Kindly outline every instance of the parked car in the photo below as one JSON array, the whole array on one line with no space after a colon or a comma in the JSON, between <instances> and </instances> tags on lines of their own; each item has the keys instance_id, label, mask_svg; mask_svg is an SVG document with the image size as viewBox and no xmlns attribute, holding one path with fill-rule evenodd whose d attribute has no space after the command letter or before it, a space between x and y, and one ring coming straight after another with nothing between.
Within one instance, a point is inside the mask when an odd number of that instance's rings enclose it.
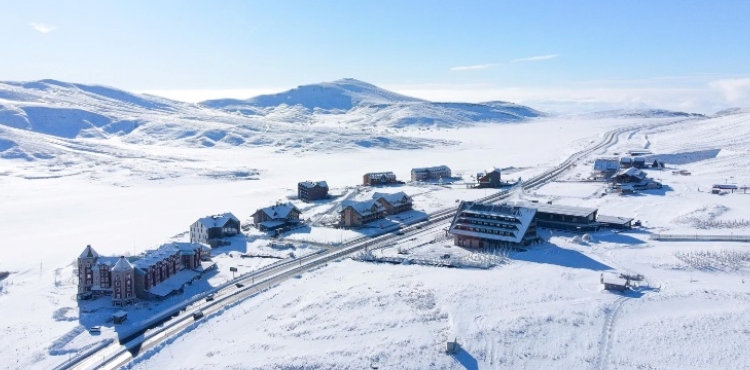
<instances>
[{"instance_id":1,"label":"parked car","mask_svg":"<svg viewBox=\"0 0 750 370\"><path fill-rule=\"evenodd\" d=\"M88 331L91 333L101 333L101 327L99 326L93 326L88 329Z\"/></svg>"}]
</instances>

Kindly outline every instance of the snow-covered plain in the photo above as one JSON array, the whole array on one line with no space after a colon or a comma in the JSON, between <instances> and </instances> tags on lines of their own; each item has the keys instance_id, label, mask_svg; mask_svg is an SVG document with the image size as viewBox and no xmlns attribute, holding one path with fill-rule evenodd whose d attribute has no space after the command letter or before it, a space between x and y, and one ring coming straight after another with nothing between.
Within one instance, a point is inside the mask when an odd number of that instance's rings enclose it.
<instances>
[{"instance_id":1,"label":"snow-covered plain","mask_svg":"<svg viewBox=\"0 0 750 370\"><path fill-rule=\"evenodd\" d=\"M319 204L298 204L305 218L321 224L283 236L286 240L329 244L356 236L356 232L327 229L322 225L342 199L368 199L371 191L356 188L364 172L390 170L406 180L411 167L446 164L464 179L451 186L410 184L386 189L414 195L416 211L427 213L456 204L456 200L483 197L488 190L470 190L461 185L473 174L493 166L509 169L509 176L528 178L549 168L614 128L646 125L640 130L622 137L601 155L647 148L668 163L667 171L649 171L667 187L633 196L602 195L603 184L578 181L587 177L593 158L582 158L563 180L517 196L599 208L603 214L640 218L646 227L629 233L598 232L587 242L566 233L544 232L550 243L501 256L502 263L490 269L456 269L415 265L394 265L341 260L302 275L251 298L136 359L131 368L341 369L346 368L414 369L563 368L602 369L694 369L749 368L750 286L744 283L750 247L740 243L658 242L649 239L648 232L750 235L750 196L742 194L713 195L708 190L713 183L750 184L750 112L739 111L716 117L616 117L543 118L511 124L485 124L459 128L420 128L393 133L394 143L419 141L451 145L367 147L329 146L325 149L288 151L262 145L202 147L142 144L118 137L62 139L18 128L1 128L0 152L30 154L0 158L0 233L4 234L0 270L12 273L0 283L1 368L52 368L72 355L116 334L108 325L100 337L86 333L76 300L72 263L87 243L103 254L136 254L174 239L183 240L189 224L205 215L230 211L244 221L259 207L293 199L300 180L326 180L339 198ZM411 255L432 258L444 255L484 258L440 240L438 230L428 232L407 246ZM624 295L601 292L599 275L614 272L635 272L647 277L640 291ZM287 251L268 249L262 236L250 231L246 251L231 251L216 258L221 267L239 260L228 255L237 252L283 256ZM442 352L446 339L458 338L461 350L453 356ZM268 263L261 257L240 260L249 270ZM48 159L32 156L54 147L61 151ZM689 169L691 176L671 175L672 169ZM211 284L221 284L227 277L219 274ZM396 246L375 253L395 253Z\"/></svg>"}]
</instances>

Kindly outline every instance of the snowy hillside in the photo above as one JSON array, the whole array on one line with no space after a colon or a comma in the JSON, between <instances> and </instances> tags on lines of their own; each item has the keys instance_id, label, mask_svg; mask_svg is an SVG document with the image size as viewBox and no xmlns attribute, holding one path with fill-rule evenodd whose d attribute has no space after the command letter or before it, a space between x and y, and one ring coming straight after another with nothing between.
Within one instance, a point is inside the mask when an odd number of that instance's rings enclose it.
<instances>
[{"instance_id":1,"label":"snowy hillside","mask_svg":"<svg viewBox=\"0 0 750 370\"><path fill-rule=\"evenodd\" d=\"M586 119L587 118L591 119L614 118L676 118L699 117L705 117L704 115L695 113L690 113L658 109L618 109L616 110L612 110L573 115L572 118Z\"/></svg>"},{"instance_id":2,"label":"snowy hillside","mask_svg":"<svg viewBox=\"0 0 750 370\"><path fill-rule=\"evenodd\" d=\"M493 102L476 104L462 103L435 103L401 95L355 79L344 79L331 82L300 86L288 91L271 95L264 95L244 100L223 99L201 102L201 106L249 115L257 115L289 122L297 122L301 121L311 124L340 126L373 126L399 128L434 126L443 127L457 127L471 125L480 122L513 122L545 115L540 112L530 108L506 102Z\"/></svg>"}]
</instances>

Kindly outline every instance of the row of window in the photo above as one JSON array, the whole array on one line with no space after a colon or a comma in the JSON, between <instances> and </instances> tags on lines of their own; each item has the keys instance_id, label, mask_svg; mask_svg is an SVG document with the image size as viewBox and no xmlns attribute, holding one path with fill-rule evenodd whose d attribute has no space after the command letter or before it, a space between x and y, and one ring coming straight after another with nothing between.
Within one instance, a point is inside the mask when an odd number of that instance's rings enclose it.
<instances>
[{"instance_id":1,"label":"row of window","mask_svg":"<svg viewBox=\"0 0 750 370\"><path fill-rule=\"evenodd\" d=\"M489 234L514 237L516 233L503 231L498 230L488 229L477 227L473 227L465 225L457 225L456 228L460 230L464 230L484 233Z\"/></svg>"}]
</instances>

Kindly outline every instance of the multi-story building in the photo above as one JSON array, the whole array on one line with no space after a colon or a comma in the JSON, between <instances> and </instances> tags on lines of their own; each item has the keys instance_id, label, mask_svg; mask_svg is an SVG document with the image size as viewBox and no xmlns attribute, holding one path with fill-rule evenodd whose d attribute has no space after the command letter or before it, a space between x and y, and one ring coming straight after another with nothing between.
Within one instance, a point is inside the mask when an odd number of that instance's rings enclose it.
<instances>
[{"instance_id":1,"label":"multi-story building","mask_svg":"<svg viewBox=\"0 0 750 370\"><path fill-rule=\"evenodd\" d=\"M451 177L451 171L449 167L444 165L439 166L418 168L413 168L411 171L411 180L414 181L437 180L443 179L447 179Z\"/></svg>"},{"instance_id":2,"label":"multi-story building","mask_svg":"<svg viewBox=\"0 0 750 370\"><path fill-rule=\"evenodd\" d=\"M328 197L329 188L326 181L319 181L315 182L311 181L307 181L298 183L298 198L304 202L308 202L321 199L324 199Z\"/></svg>"},{"instance_id":3,"label":"multi-story building","mask_svg":"<svg viewBox=\"0 0 750 370\"><path fill-rule=\"evenodd\" d=\"M367 186L389 184L394 184L399 183L396 176L393 172L387 171L389 172L376 172L366 173L363 177L363 185Z\"/></svg>"},{"instance_id":4,"label":"multi-story building","mask_svg":"<svg viewBox=\"0 0 750 370\"><path fill-rule=\"evenodd\" d=\"M207 270L216 266L210 259L210 248L206 245L194 243L170 243L135 257L112 257L100 256L89 244L78 259L78 298L83 299L95 296L110 295L114 305L120 306L133 303L136 298L149 299L160 299L180 291L183 285L199 277Z\"/></svg>"},{"instance_id":5,"label":"multi-story building","mask_svg":"<svg viewBox=\"0 0 750 370\"><path fill-rule=\"evenodd\" d=\"M535 209L504 204L499 205L470 202L461 202L457 212L448 231L454 238L454 244L458 246L475 248L490 247L519 247L526 246L538 240L535 221L534 217L536 213Z\"/></svg>"},{"instance_id":6,"label":"multi-story building","mask_svg":"<svg viewBox=\"0 0 750 370\"><path fill-rule=\"evenodd\" d=\"M300 223L300 219L301 211L295 207L292 203L278 203L272 206L259 209L252 215L254 224L259 230L266 231L270 231L296 225Z\"/></svg>"},{"instance_id":7,"label":"multi-story building","mask_svg":"<svg viewBox=\"0 0 750 370\"><path fill-rule=\"evenodd\" d=\"M207 244L214 248L228 243L223 239L240 234L241 226L239 219L231 213L225 213L223 214L200 218L190 226L190 242Z\"/></svg>"},{"instance_id":8,"label":"multi-story building","mask_svg":"<svg viewBox=\"0 0 750 370\"><path fill-rule=\"evenodd\" d=\"M379 193L377 192L373 194L373 199L383 206L386 212L386 214L391 215L411 210L413 209L413 199L403 192L399 192L391 194L385 193Z\"/></svg>"},{"instance_id":9,"label":"multi-story building","mask_svg":"<svg viewBox=\"0 0 750 370\"><path fill-rule=\"evenodd\" d=\"M376 200L370 200L366 201L346 201L342 202L342 210L340 211L341 221L341 225L344 227L361 227L365 224L385 217L387 213L385 207Z\"/></svg>"}]
</instances>

